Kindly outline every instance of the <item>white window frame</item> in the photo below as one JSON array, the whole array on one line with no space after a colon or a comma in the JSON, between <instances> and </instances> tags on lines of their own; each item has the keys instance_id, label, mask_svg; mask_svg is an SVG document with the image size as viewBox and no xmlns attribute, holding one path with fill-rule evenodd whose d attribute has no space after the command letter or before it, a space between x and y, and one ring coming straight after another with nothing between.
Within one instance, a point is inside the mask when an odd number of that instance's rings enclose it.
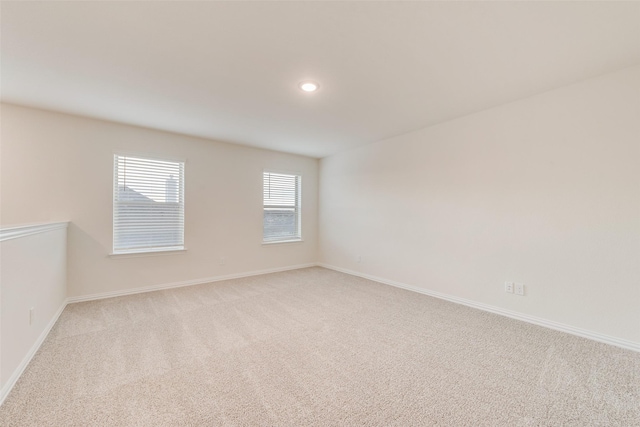
<instances>
[{"instance_id":1,"label":"white window frame","mask_svg":"<svg viewBox=\"0 0 640 427\"><path fill-rule=\"evenodd\" d=\"M264 169L262 175L262 184L263 188L262 207L263 227L262 240L262 244L265 245L301 242L303 241L302 234L302 174L298 172L268 169ZM297 203L295 207L297 225L296 236L293 237L287 236L280 239L275 238L265 239L264 218L264 212L266 208L276 208L280 205L265 205L264 196L264 184L265 174L272 174L292 176L296 177L297 183L297 193L296 197Z\"/></svg>"},{"instance_id":2,"label":"white window frame","mask_svg":"<svg viewBox=\"0 0 640 427\"><path fill-rule=\"evenodd\" d=\"M181 253L186 251L184 243L185 219L185 178L186 159L177 159L145 154L126 152L114 152L113 157L113 180L112 233L112 251L111 256L119 257L154 255L159 255L175 253ZM179 164L178 191L178 203L181 216L181 226L179 230L179 244L173 245L167 245L149 246L133 248L116 248L117 238L116 240L117 226L116 222L117 214L117 209L120 204L134 203L132 202L122 202L118 200L119 183L118 158L132 158L149 161L157 161L174 163Z\"/></svg>"}]
</instances>

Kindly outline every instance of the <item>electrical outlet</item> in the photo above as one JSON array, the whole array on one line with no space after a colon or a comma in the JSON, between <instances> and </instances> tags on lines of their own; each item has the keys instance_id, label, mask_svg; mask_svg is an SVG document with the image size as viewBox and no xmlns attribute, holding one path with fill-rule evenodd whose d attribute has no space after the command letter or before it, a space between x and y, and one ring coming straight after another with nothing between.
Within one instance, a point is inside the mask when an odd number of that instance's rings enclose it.
<instances>
[{"instance_id":1,"label":"electrical outlet","mask_svg":"<svg viewBox=\"0 0 640 427\"><path fill-rule=\"evenodd\" d=\"M362 259L363 258L359 255L358 254L356 261L357 263L361 263Z\"/></svg>"},{"instance_id":2,"label":"electrical outlet","mask_svg":"<svg viewBox=\"0 0 640 427\"><path fill-rule=\"evenodd\" d=\"M32 325L34 320L34 307L31 307L29 310L29 325Z\"/></svg>"},{"instance_id":3,"label":"electrical outlet","mask_svg":"<svg viewBox=\"0 0 640 427\"><path fill-rule=\"evenodd\" d=\"M513 293L514 291L514 286L513 282L505 282L504 284L504 288L505 292L509 293Z\"/></svg>"},{"instance_id":4,"label":"electrical outlet","mask_svg":"<svg viewBox=\"0 0 640 427\"><path fill-rule=\"evenodd\" d=\"M226 258L224 257L220 257L219 261L219 265L222 266L226 265Z\"/></svg>"},{"instance_id":5,"label":"electrical outlet","mask_svg":"<svg viewBox=\"0 0 640 427\"><path fill-rule=\"evenodd\" d=\"M525 285L521 283L515 283L515 294L518 295L524 296L525 292Z\"/></svg>"}]
</instances>

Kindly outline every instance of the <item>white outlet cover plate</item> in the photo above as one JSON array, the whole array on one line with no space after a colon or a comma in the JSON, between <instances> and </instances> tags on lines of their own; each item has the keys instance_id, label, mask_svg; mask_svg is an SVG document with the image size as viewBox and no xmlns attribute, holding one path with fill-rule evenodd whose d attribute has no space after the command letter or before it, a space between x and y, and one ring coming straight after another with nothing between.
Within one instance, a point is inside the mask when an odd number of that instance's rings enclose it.
<instances>
[{"instance_id":1,"label":"white outlet cover plate","mask_svg":"<svg viewBox=\"0 0 640 427\"><path fill-rule=\"evenodd\" d=\"M509 293L513 293L514 291L514 286L513 282L505 282L504 284L504 288L505 292Z\"/></svg>"}]
</instances>

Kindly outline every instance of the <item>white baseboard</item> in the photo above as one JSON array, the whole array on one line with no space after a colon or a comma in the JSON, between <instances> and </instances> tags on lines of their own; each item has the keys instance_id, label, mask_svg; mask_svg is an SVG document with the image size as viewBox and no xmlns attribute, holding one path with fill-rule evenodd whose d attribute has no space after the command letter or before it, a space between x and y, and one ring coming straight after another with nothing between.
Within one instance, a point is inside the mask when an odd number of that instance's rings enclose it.
<instances>
[{"instance_id":1,"label":"white baseboard","mask_svg":"<svg viewBox=\"0 0 640 427\"><path fill-rule=\"evenodd\" d=\"M317 266L319 264L313 263L303 264L277 268L269 269L219 276L162 284L148 286L122 290L72 297L67 298L67 303L73 303L96 300L115 297L175 288L203 284L220 281L247 277L299 269Z\"/></svg>"},{"instance_id":2,"label":"white baseboard","mask_svg":"<svg viewBox=\"0 0 640 427\"><path fill-rule=\"evenodd\" d=\"M30 362L39 349L42 344L55 324L67 305L67 301L65 300L47 325L29 351L25 356L20 364L13 373L4 386L0 391L0 404L1 406Z\"/></svg>"},{"instance_id":3,"label":"white baseboard","mask_svg":"<svg viewBox=\"0 0 640 427\"><path fill-rule=\"evenodd\" d=\"M640 343L610 336L530 315L525 314L450 295L417 287L394 281L346 269L318 262L318 266L352 275L400 288L478 309L544 327L619 347L630 350L640 352Z\"/></svg>"}]
</instances>

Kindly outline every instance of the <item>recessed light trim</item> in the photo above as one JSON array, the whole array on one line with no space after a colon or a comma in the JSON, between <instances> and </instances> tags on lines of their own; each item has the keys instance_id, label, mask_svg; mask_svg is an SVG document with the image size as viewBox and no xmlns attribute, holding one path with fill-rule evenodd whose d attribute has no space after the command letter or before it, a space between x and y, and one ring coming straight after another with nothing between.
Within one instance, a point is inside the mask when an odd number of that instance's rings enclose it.
<instances>
[{"instance_id":1,"label":"recessed light trim","mask_svg":"<svg viewBox=\"0 0 640 427\"><path fill-rule=\"evenodd\" d=\"M304 81L299 84L299 88L303 91L308 93L315 92L320 88L319 84L315 82L311 81Z\"/></svg>"}]
</instances>

